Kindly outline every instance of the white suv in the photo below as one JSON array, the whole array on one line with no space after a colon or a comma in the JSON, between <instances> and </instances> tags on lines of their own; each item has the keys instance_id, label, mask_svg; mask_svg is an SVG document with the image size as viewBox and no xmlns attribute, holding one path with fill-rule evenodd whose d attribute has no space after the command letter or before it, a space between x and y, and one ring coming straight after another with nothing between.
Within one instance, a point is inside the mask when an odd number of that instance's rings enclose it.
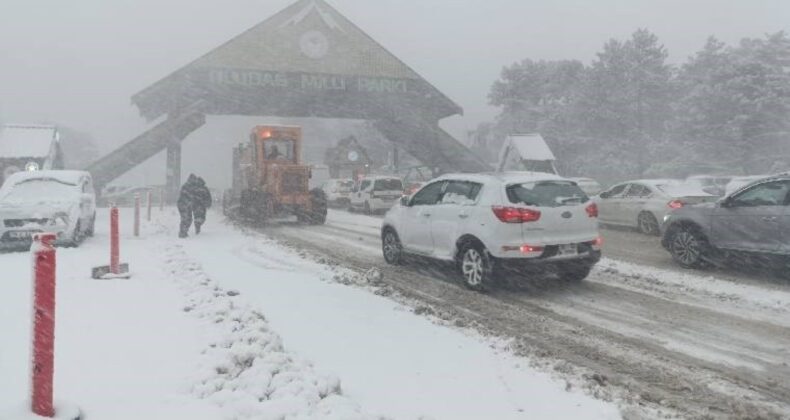
<instances>
[{"instance_id":1,"label":"white suv","mask_svg":"<svg viewBox=\"0 0 790 420\"><path fill-rule=\"evenodd\" d=\"M353 211L358 209L363 210L366 214L370 214L374 212L389 210L403 194L403 184L400 178L389 176L371 176L363 178L357 182L350 195L350 203L349 210Z\"/></svg>"},{"instance_id":2,"label":"white suv","mask_svg":"<svg viewBox=\"0 0 790 420\"><path fill-rule=\"evenodd\" d=\"M583 281L600 258L602 241L598 233L597 207L574 182L552 174L505 173L501 174L462 174L442 176L428 183L411 197L405 197L386 214L382 227L382 248L385 260L391 264L399 264L405 254L413 254L455 262L467 286L478 290L487 288L495 278L497 269L507 265L534 264L553 265L562 277L574 281Z\"/></svg>"}]
</instances>

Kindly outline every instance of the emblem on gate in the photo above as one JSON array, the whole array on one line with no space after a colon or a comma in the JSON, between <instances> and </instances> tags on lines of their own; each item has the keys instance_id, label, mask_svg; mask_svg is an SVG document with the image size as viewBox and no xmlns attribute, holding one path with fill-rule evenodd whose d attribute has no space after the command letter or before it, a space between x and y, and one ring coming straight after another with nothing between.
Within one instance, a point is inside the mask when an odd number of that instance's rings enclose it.
<instances>
[{"instance_id":1,"label":"emblem on gate","mask_svg":"<svg viewBox=\"0 0 790 420\"><path fill-rule=\"evenodd\" d=\"M564 212L561 215L563 218L568 219L572 218L572 213L568 211Z\"/></svg>"},{"instance_id":2,"label":"emblem on gate","mask_svg":"<svg viewBox=\"0 0 790 420\"><path fill-rule=\"evenodd\" d=\"M319 59L325 56L329 49L329 42L326 36L322 33L318 31L310 31L304 34L303 34L300 40L300 47L303 53L307 56L314 59Z\"/></svg>"}]
</instances>

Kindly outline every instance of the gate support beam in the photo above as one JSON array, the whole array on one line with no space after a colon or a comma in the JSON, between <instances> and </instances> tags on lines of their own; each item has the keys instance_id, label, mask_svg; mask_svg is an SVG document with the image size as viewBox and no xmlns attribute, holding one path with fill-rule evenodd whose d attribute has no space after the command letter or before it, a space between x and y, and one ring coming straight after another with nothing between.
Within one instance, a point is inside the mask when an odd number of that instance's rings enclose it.
<instances>
[{"instance_id":1,"label":"gate support beam","mask_svg":"<svg viewBox=\"0 0 790 420\"><path fill-rule=\"evenodd\" d=\"M178 197L181 184L181 142L179 138L174 138L167 144L166 173L166 199L168 204L175 204Z\"/></svg>"}]
</instances>

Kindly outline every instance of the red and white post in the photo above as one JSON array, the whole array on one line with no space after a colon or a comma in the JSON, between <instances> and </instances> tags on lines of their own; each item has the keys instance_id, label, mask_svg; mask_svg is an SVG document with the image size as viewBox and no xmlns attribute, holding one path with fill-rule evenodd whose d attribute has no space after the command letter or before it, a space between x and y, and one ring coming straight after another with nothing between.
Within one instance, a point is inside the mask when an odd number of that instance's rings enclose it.
<instances>
[{"instance_id":1,"label":"red and white post","mask_svg":"<svg viewBox=\"0 0 790 420\"><path fill-rule=\"evenodd\" d=\"M56 238L56 234L46 233L34 235L34 244L32 248L34 285L33 290L33 332L31 378L31 409L34 414L45 417L54 417L55 413L53 402L55 306L56 276L56 254L55 249L52 245Z\"/></svg>"},{"instance_id":2,"label":"red and white post","mask_svg":"<svg viewBox=\"0 0 790 420\"><path fill-rule=\"evenodd\" d=\"M119 211L117 207L113 206L110 212L110 273L117 275L120 274L119 227Z\"/></svg>"},{"instance_id":3,"label":"red and white post","mask_svg":"<svg viewBox=\"0 0 790 420\"><path fill-rule=\"evenodd\" d=\"M140 197L139 193L136 193L134 199L134 236L139 238L140 226Z\"/></svg>"},{"instance_id":4,"label":"red and white post","mask_svg":"<svg viewBox=\"0 0 790 420\"><path fill-rule=\"evenodd\" d=\"M152 202L153 192L150 190L148 190L147 195L147 221L149 222L151 221L152 209Z\"/></svg>"}]
</instances>

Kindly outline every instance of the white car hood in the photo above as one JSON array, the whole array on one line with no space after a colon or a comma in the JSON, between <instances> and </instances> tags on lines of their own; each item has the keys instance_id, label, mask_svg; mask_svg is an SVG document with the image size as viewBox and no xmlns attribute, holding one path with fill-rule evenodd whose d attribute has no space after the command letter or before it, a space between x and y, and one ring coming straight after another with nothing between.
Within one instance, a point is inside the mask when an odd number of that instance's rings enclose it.
<instances>
[{"instance_id":1,"label":"white car hood","mask_svg":"<svg viewBox=\"0 0 790 420\"><path fill-rule=\"evenodd\" d=\"M62 202L30 203L8 203L0 202L0 219L27 219L32 218L36 219L52 217L55 213L65 213L70 215L76 203Z\"/></svg>"}]
</instances>

